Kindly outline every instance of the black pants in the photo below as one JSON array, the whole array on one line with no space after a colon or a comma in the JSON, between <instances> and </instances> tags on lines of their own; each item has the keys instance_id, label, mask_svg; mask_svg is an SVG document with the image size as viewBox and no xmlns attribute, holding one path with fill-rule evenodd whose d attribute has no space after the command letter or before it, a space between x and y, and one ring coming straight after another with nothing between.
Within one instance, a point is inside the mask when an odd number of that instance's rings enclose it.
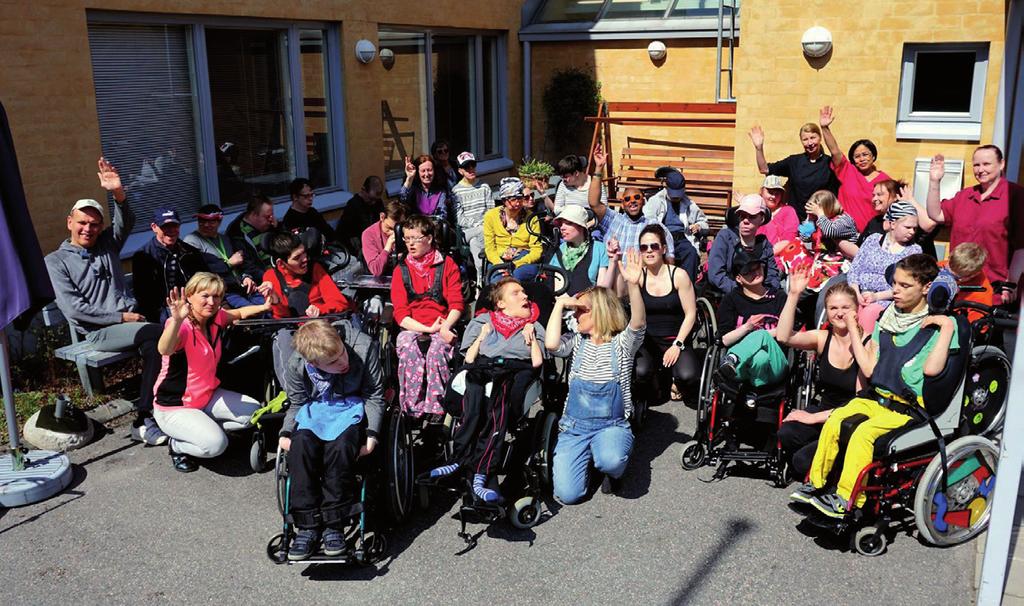
<instances>
[{"instance_id":1,"label":"black pants","mask_svg":"<svg viewBox=\"0 0 1024 606\"><path fill-rule=\"evenodd\" d=\"M699 253L692 243L686 238L685 232L673 232L672 235L674 243L674 264L684 270L690 278L692 283L696 284L698 271L699 259Z\"/></svg>"},{"instance_id":2,"label":"black pants","mask_svg":"<svg viewBox=\"0 0 1024 606\"><path fill-rule=\"evenodd\" d=\"M349 426L337 439L326 442L317 437L311 430L301 429L292 433L288 461L290 476L290 512L296 525L301 528L314 528L322 525L340 529L349 518L358 513L357 502L358 486L354 469L364 432L362 424Z\"/></svg>"},{"instance_id":3,"label":"black pants","mask_svg":"<svg viewBox=\"0 0 1024 606\"><path fill-rule=\"evenodd\" d=\"M807 477L815 454L822 427L822 423L811 425L793 421L789 421L782 424L778 434L785 456L790 457L791 476L802 482ZM825 409L819 406L808 406L806 411L813 414Z\"/></svg>"},{"instance_id":4,"label":"black pants","mask_svg":"<svg viewBox=\"0 0 1024 606\"><path fill-rule=\"evenodd\" d=\"M503 456L502 449L508 428L518 422L523 407L526 390L539 375L539 369L529 369L497 374L477 369L472 369L467 372L466 392L462 400L463 410L454 437L453 461L458 462L463 469L472 469L474 473L489 475L497 474ZM484 395L484 387L487 381L494 381L490 399Z\"/></svg>"},{"instance_id":5,"label":"black pants","mask_svg":"<svg viewBox=\"0 0 1024 606\"><path fill-rule=\"evenodd\" d=\"M651 336L645 336L643 344L637 354L636 359L636 373L638 381L641 385L646 385L651 389L650 393L658 395L661 390L661 381L656 381L662 374L663 370L669 371L672 379L684 385L688 385L699 379L699 370L697 360L693 350L689 347L683 348L675 364L669 369L663 369L662 360L665 352L672 344L674 339L670 340Z\"/></svg>"}]
</instances>

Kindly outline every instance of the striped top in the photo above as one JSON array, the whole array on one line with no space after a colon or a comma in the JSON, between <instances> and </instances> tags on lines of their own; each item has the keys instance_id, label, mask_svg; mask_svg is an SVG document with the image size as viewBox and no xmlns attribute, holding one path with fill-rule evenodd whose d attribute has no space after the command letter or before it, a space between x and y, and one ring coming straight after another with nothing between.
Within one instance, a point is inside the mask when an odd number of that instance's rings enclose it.
<instances>
[{"instance_id":1,"label":"striped top","mask_svg":"<svg viewBox=\"0 0 1024 606\"><path fill-rule=\"evenodd\" d=\"M459 226L466 229L482 226L483 218L487 210L494 207L491 198L492 192L490 186L484 183L470 184L460 181L452 187L452 193L456 214L456 219Z\"/></svg>"},{"instance_id":2,"label":"striped top","mask_svg":"<svg viewBox=\"0 0 1024 606\"><path fill-rule=\"evenodd\" d=\"M618 379L622 390L626 419L630 417L633 407L631 395L631 382L635 356L644 339L645 327L638 330L628 327L617 335L609 342L598 345L587 339L588 343L587 347L582 347L584 337L578 333L571 333L563 335L558 349L554 352L555 356L562 357L582 355L578 369L571 368L569 376L570 382L577 378L597 383L603 383ZM612 347L616 348L618 367L614 369L611 364Z\"/></svg>"}]
</instances>

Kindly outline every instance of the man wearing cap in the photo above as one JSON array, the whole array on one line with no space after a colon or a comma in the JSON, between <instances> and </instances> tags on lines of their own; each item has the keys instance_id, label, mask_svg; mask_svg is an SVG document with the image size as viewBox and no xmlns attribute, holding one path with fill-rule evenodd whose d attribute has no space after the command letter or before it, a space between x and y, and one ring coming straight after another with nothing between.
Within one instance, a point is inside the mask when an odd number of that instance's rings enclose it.
<instances>
[{"instance_id":1,"label":"man wearing cap","mask_svg":"<svg viewBox=\"0 0 1024 606\"><path fill-rule=\"evenodd\" d=\"M225 302L234 309L249 305L261 305L265 299L265 294L273 288L268 281L258 285L251 277L239 278L243 258L242 251L235 250L229 239L218 231L223 218L222 208L214 204L207 204L199 208L196 216L197 230L184 237L183 241L199 250L207 266L214 273L220 276L225 282Z\"/></svg>"},{"instance_id":2,"label":"man wearing cap","mask_svg":"<svg viewBox=\"0 0 1024 606\"><path fill-rule=\"evenodd\" d=\"M483 269L480 254L484 249L483 222L484 214L493 206L491 200L492 191L489 185L477 181L476 172L477 161L471 152L466 151L459 154L457 158L457 166L461 180L452 187L452 191L457 225L469 244L473 259L477 267L477 275L481 275Z\"/></svg>"},{"instance_id":3,"label":"man wearing cap","mask_svg":"<svg viewBox=\"0 0 1024 606\"><path fill-rule=\"evenodd\" d=\"M112 193L114 199L112 225L105 229L101 203L90 199L79 200L73 206L66 221L71 236L45 258L49 276L55 292L57 305L73 327L100 351L120 351L139 350L143 364L136 418L131 431L132 438L156 446L167 442L167 438L152 419L154 385L160 368L161 360L156 345L163 329L160 325L146 322L145 317L134 311L136 302L128 291L119 255L134 223L134 218L117 170L104 159L100 157L98 174L101 187Z\"/></svg>"},{"instance_id":4,"label":"man wearing cap","mask_svg":"<svg viewBox=\"0 0 1024 606\"><path fill-rule=\"evenodd\" d=\"M771 215L759 194L748 194L741 199L739 205L729 209L726 216L726 228L721 230L714 240L708 256L708 277L713 286L725 293L731 292L737 286L732 269L735 257L742 251L746 255L765 262L764 284L768 287L774 289L780 288L781 283L779 270L774 258L773 247L765 236L756 232L761 226L771 220Z\"/></svg>"},{"instance_id":5,"label":"man wearing cap","mask_svg":"<svg viewBox=\"0 0 1024 606\"><path fill-rule=\"evenodd\" d=\"M155 209L151 226L154 236L132 256L133 280L140 311L149 321L163 323L168 317L166 301L172 288L184 288L189 279L197 272L210 271L200 250L180 240L180 219L176 211L167 206Z\"/></svg>"},{"instance_id":6,"label":"man wearing cap","mask_svg":"<svg viewBox=\"0 0 1024 606\"><path fill-rule=\"evenodd\" d=\"M675 244L674 253L675 263L686 271L694 280L699 262L698 238L709 233L709 224L704 213L697 204L690 200L685 191L685 177L677 170L669 168L664 180L665 187L646 201L643 212L648 218L661 222L672 236Z\"/></svg>"}]
</instances>

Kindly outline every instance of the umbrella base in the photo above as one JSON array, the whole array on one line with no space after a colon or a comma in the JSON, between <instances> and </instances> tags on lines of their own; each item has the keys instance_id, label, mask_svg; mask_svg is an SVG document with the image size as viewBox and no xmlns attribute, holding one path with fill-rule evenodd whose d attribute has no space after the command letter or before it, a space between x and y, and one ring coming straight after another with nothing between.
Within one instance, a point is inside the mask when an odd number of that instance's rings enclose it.
<instances>
[{"instance_id":1,"label":"umbrella base","mask_svg":"<svg viewBox=\"0 0 1024 606\"><path fill-rule=\"evenodd\" d=\"M48 451L32 450L25 455L25 470L13 471L13 458L11 454L0 455L0 506L7 507L23 506L42 501L60 492L70 484L72 477L70 462L66 454Z\"/></svg>"}]
</instances>

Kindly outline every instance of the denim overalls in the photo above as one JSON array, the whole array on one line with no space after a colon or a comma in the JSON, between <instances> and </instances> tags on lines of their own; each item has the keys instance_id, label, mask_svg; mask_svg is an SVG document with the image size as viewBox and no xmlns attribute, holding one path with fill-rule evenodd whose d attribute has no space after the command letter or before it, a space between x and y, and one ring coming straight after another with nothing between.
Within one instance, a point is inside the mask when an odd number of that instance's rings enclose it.
<instances>
[{"instance_id":1,"label":"denim overalls","mask_svg":"<svg viewBox=\"0 0 1024 606\"><path fill-rule=\"evenodd\" d=\"M618 377L603 384L575 377L570 381L564 414L559 423L560 431L554 457L553 478L555 496L566 505L578 502L587 493L588 473L591 462L598 471L617 479L623 474L632 448L633 436L628 422L625 418L625 404L621 385ZM595 346L587 339L582 339L573 357L572 370L573 375L579 372L584 349ZM611 349L610 361L613 369L618 370L618 346L614 341L608 344Z\"/></svg>"}]
</instances>

